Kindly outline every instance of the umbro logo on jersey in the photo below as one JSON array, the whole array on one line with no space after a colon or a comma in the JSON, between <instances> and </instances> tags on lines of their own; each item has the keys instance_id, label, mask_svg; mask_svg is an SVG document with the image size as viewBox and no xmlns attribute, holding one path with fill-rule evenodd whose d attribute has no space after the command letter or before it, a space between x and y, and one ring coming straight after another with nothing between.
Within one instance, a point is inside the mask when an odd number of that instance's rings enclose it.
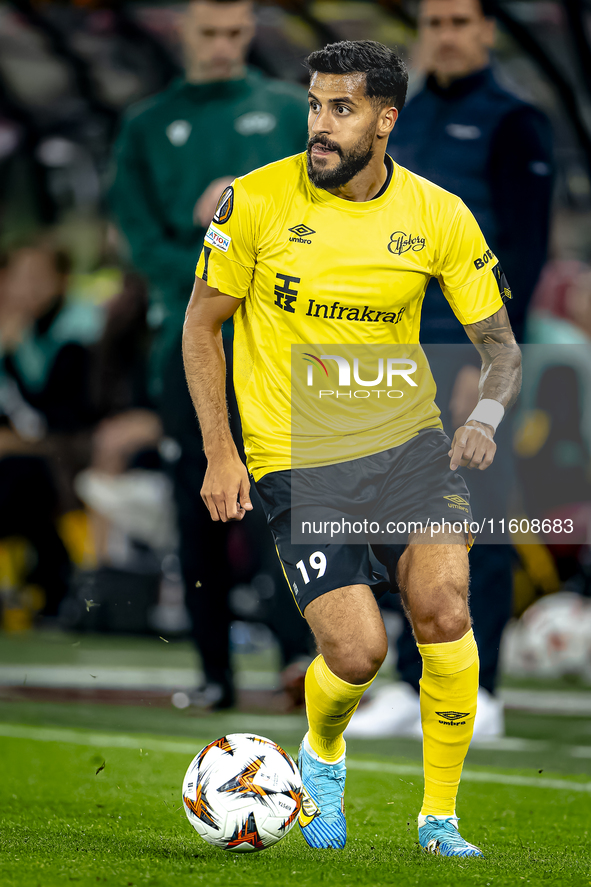
<instances>
[{"instance_id":1,"label":"umbro logo on jersey","mask_svg":"<svg viewBox=\"0 0 591 887\"><path fill-rule=\"evenodd\" d=\"M448 711L446 712L436 712L437 715L446 720L440 720L439 723L448 726L460 726L466 723L464 719L470 714L453 711Z\"/></svg>"},{"instance_id":2,"label":"umbro logo on jersey","mask_svg":"<svg viewBox=\"0 0 591 887\"><path fill-rule=\"evenodd\" d=\"M314 230L303 224L299 224L287 230L298 236L288 238L292 242L311 244L313 242L309 239L310 235L317 233Z\"/></svg>"},{"instance_id":3,"label":"umbro logo on jersey","mask_svg":"<svg viewBox=\"0 0 591 887\"><path fill-rule=\"evenodd\" d=\"M303 224L300 224L295 226L287 229L300 237L311 235L317 232Z\"/></svg>"}]
</instances>

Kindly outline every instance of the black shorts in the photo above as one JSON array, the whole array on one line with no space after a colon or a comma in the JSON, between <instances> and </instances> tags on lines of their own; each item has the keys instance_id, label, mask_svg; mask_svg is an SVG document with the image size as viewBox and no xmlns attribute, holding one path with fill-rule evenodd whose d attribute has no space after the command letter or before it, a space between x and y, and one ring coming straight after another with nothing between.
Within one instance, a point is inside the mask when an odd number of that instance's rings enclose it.
<instances>
[{"instance_id":1,"label":"black shorts","mask_svg":"<svg viewBox=\"0 0 591 887\"><path fill-rule=\"evenodd\" d=\"M463 533L472 518L467 487L461 475L449 469L450 440L441 429L428 428L405 443L383 452L341 464L269 473L256 483L286 578L301 612L314 599L334 589L355 584L368 584L377 597L389 590L396 592L396 567L413 531L424 527L435 544L444 532ZM385 568L385 575L373 568L369 549Z\"/></svg>"}]
</instances>

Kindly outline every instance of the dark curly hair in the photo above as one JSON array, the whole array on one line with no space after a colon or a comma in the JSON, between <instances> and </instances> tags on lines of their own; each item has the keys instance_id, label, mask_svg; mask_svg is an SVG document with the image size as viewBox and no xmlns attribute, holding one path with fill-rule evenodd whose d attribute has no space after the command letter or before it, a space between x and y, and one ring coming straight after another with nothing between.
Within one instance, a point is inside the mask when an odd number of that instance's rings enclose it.
<instances>
[{"instance_id":1,"label":"dark curly hair","mask_svg":"<svg viewBox=\"0 0 591 887\"><path fill-rule=\"evenodd\" d=\"M309 71L328 74L366 73L366 95L380 106L390 103L400 111L404 105L407 90L408 76L405 64L397 53L384 45L374 41L365 40L361 41L343 41L331 44L310 54L306 60Z\"/></svg>"}]
</instances>

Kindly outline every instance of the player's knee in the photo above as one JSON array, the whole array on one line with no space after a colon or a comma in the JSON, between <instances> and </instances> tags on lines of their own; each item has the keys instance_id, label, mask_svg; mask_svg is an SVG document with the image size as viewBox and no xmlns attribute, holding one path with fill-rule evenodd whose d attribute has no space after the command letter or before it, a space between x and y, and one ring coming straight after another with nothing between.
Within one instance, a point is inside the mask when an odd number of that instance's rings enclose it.
<instances>
[{"instance_id":1,"label":"player's knee","mask_svg":"<svg viewBox=\"0 0 591 887\"><path fill-rule=\"evenodd\" d=\"M443 643L458 640L470 629L470 619L467 605L462 601L454 605L450 605L424 612L413 616L413 625L421 643Z\"/></svg>"},{"instance_id":2,"label":"player's knee","mask_svg":"<svg viewBox=\"0 0 591 887\"><path fill-rule=\"evenodd\" d=\"M463 636L470 627L470 619L465 590L460 585L438 590L434 590L432 594L410 605L412 622L417 637L421 643L441 643L456 640Z\"/></svg>"},{"instance_id":3,"label":"player's knee","mask_svg":"<svg viewBox=\"0 0 591 887\"><path fill-rule=\"evenodd\" d=\"M366 644L361 650L356 650L354 655L343 656L338 663L338 675L344 680L352 684L363 684L373 679L384 661L387 654L387 638L376 638L372 643Z\"/></svg>"}]
</instances>

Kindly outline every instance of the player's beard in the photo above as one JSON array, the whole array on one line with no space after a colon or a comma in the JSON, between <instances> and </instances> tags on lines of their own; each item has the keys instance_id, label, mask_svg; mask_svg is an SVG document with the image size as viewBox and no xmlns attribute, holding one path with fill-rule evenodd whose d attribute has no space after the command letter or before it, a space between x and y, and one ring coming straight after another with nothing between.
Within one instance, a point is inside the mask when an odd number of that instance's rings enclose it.
<instances>
[{"instance_id":1,"label":"player's beard","mask_svg":"<svg viewBox=\"0 0 591 887\"><path fill-rule=\"evenodd\" d=\"M313 136L309 139L307 149L307 169L310 180L317 188L332 189L341 187L350 181L368 165L373 155L373 134L369 132L351 148L345 151L340 145L321 135ZM336 167L322 168L313 164L311 153L311 149L315 144L319 144L338 153L340 160Z\"/></svg>"}]
</instances>

